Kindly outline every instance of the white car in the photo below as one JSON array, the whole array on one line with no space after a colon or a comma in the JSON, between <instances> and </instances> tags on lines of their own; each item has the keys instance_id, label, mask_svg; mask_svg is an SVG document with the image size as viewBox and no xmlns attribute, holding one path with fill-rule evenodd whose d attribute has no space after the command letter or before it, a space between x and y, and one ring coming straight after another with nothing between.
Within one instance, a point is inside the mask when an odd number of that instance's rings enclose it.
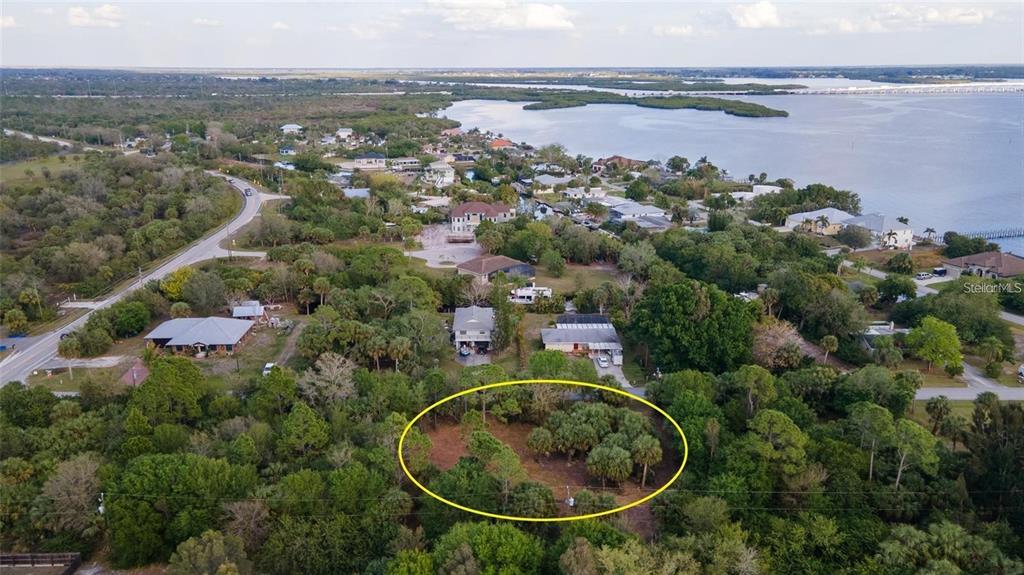
<instances>
[{"instance_id":1,"label":"white car","mask_svg":"<svg viewBox=\"0 0 1024 575\"><path fill-rule=\"evenodd\" d=\"M265 377L269 375L276 364L272 362L267 362L269 363L266 363L262 371L262 375Z\"/></svg>"},{"instance_id":2,"label":"white car","mask_svg":"<svg viewBox=\"0 0 1024 575\"><path fill-rule=\"evenodd\" d=\"M920 280L925 280L930 279L934 277L933 274L926 272L920 272L915 275L915 279Z\"/></svg>"},{"instance_id":3,"label":"white car","mask_svg":"<svg viewBox=\"0 0 1024 575\"><path fill-rule=\"evenodd\" d=\"M610 365L610 361L608 357L604 355L599 355L597 358L598 365L602 368L608 368Z\"/></svg>"}]
</instances>

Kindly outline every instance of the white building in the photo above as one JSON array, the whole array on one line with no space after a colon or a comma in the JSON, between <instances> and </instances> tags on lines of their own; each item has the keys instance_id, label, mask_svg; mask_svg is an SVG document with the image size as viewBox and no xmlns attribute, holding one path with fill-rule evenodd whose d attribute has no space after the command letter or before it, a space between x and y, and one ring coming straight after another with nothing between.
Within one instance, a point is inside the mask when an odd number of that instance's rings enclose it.
<instances>
[{"instance_id":1,"label":"white building","mask_svg":"<svg viewBox=\"0 0 1024 575\"><path fill-rule=\"evenodd\" d=\"M606 316L595 314L562 314L556 318L556 327L541 329L541 337L545 349L583 355L610 354L613 365L623 365L623 348L615 329Z\"/></svg>"},{"instance_id":2,"label":"white building","mask_svg":"<svg viewBox=\"0 0 1024 575\"><path fill-rule=\"evenodd\" d=\"M456 179L456 172L454 168L445 162L439 161L435 161L429 165L424 174L424 180L431 183L435 188L443 188L454 184Z\"/></svg>"},{"instance_id":3,"label":"white building","mask_svg":"<svg viewBox=\"0 0 1024 575\"><path fill-rule=\"evenodd\" d=\"M335 131L335 138L340 141L344 141L349 139L354 136L354 131L350 128L346 128L342 127Z\"/></svg>"},{"instance_id":4,"label":"white building","mask_svg":"<svg viewBox=\"0 0 1024 575\"><path fill-rule=\"evenodd\" d=\"M606 196L606 191L600 187L577 187L575 188L568 188L563 191L563 193L567 198L579 200L598 198L602 198Z\"/></svg>"},{"instance_id":5,"label":"white building","mask_svg":"<svg viewBox=\"0 0 1024 575\"><path fill-rule=\"evenodd\" d=\"M384 155L376 152L369 152L355 157L354 164L355 169L367 171L376 170L382 170L386 169L386 159Z\"/></svg>"},{"instance_id":6,"label":"white building","mask_svg":"<svg viewBox=\"0 0 1024 575\"><path fill-rule=\"evenodd\" d=\"M280 126L280 131L286 135L292 135L301 134L304 128L300 125L291 123Z\"/></svg>"},{"instance_id":7,"label":"white building","mask_svg":"<svg viewBox=\"0 0 1024 575\"><path fill-rule=\"evenodd\" d=\"M754 184L750 192L734 192L730 194L734 199L740 202L748 202L757 197L768 194L781 192L784 189L779 186L763 184Z\"/></svg>"},{"instance_id":8,"label":"white building","mask_svg":"<svg viewBox=\"0 0 1024 575\"><path fill-rule=\"evenodd\" d=\"M391 169L400 171L409 170L415 170L421 167L421 163L416 157L401 157L397 158L394 158L390 160Z\"/></svg>"},{"instance_id":9,"label":"white building","mask_svg":"<svg viewBox=\"0 0 1024 575\"><path fill-rule=\"evenodd\" d=\"M877 241L880 247L896 249L910 249L914 244L914 234L913 229L910 225L900 222L894 218L876 213L853 217L843 222L846 226L853 225L864 228L870 231Z\"/></svg>"},{"instance_id":10,"label":"white building","mask_svg":"<svg viewBox=\"0 0 1024 575\"><path fill-rule=\"evenodd\" d=\"M844 222L855 217L844 211L830 207L812 211L796 213L789 215L786 220L784 226L789 229L794 229L809 226L810 230L825 235L834 235L844 227Z\"/></svg>"},{"instance_id":11,"label":"white building","mask_svg":"<svg viewBox=\"0 0 1024 575\"><path fill-rule=\"evenodd\" d=\"M501 203L491 204L473 201L461 204L453 208L451 215L451 232L472 234L482 221L491 221L497 223L503 223L515 219L516 209Z\"/></svg>"}]
</instances>

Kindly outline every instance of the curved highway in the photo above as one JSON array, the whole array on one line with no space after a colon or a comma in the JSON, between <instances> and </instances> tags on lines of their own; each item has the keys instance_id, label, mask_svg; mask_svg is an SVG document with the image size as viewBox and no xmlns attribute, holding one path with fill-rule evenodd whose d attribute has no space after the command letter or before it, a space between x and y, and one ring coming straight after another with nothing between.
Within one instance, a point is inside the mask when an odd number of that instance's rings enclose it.
<instances>
[{"instance_id":1,"label":"curved highway","mask_svg":"<svg viewBox=\"0 0 1024 575\"><path fill-rule=\"evenodd\" d=\"M228 250L219 246L222 241L258 216L264 202L279 199L287 199L288 196L264 193L247 181L215 172L206 172L212 175L223 177L242 195L244 203L240 211L232 220L142 276L137 280L119 289L103 300L90 305L77 306L91 308L81 317L58 329L25 341L15 352L0 362L0 386L11 381L25 381L32 372L40 368L56 357L60 335L82 327L93 312L118 302L128 294L151 280L158 280L181 268L206 260L229 256ZM236 256L262 256L263 252L247 252L233 251ZM247 189L252 189L252 195L244 194Z\"/></svg>"}]
</instances>

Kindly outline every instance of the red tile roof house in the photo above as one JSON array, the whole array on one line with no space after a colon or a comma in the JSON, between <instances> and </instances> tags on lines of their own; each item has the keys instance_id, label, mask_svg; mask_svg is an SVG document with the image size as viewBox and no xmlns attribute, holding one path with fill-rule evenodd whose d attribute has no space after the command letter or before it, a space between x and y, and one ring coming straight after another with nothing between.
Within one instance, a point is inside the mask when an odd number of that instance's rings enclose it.
<instances>
[{"instance_id":1,"label":"red tile roof house","mask_svg":"<svg viewBox=\"0 0 1024 575\"><path fill-rule=\"evenodd\" d=\"M484 283L488 282L499 273L503 273L507 276L521 276L529 279L535 277L535 268L529 264L501 255L484 255L456 265L458 275L471 275L479 281Z\"/></svg>"},{"instance_id":2,"label":"red tile roof house","mask_svg":"<svg viewBox=\"0 0 1024 575\"><path fill-rule=\"evenodd\" d=\"M478 225L484 221L491 221L497 223L507 222L515 218L516 214L515 208L502 203L491 204L483 202L474 201L460 204L451 210L451 231L455 234L472 234Z\"/></svg>"},{"instance_id":3,"label":"red tile roof house","mask_svg":"<svg viewBox=\"0 0 1024 575\"><path fill-rule=\"evenodd\" d=\"M503 138L499 138L490 142L489 146L491 150L497 150L510 148L515 147L515 144L511 141L507 139Z\"/></svg>"},{"instance_id":4,"label":"red tile roof house","mask_svg":"<svg viewBox=\"0 0 1024 575\"><path fill-rule=\"evenodd\" d=\"M995 252L985 252L946 260L942 262L950 278L956 278L962 275L972 275L996 279L1001 278L1009 278L1024 275L1024 258L1011 253Z\"/></svg>"}]
</instances>

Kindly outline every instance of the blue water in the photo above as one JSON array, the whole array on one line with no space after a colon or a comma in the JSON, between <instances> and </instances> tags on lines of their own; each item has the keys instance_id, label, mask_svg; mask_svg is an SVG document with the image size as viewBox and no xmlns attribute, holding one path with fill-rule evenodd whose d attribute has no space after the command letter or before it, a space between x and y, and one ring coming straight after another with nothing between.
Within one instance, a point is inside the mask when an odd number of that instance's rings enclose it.
<instances>
[{"instance_id":1,"label":"blue water","mask_svg":"<svg viewBox=\"0 0 1024 575\"><path fill-rule=\"evenodd\" d=\"M561 143L573 154L581 153L596 158L617 154L638 159L664 160L673 155L684 155L694 162L703 155L741 180L751 173L767 172L770 178L789 177L800 186L817 181L859 193L864 211L908 217L919 234L928 226L941 232L952 229L968 232L1024 226L1024 93L983 94L871 95L850 96L802 95L747 97L741 99L789 111L788 118L741 118L720 113L689 110L656 110L623 105L597 105L557 110L525 111L522 103L477 100L457 102L441 114L461 122L466 128L477 127L536 145ZM1024 254L1024 238L999 241L1006 250Z\"/></svg>"}]
</instances>

